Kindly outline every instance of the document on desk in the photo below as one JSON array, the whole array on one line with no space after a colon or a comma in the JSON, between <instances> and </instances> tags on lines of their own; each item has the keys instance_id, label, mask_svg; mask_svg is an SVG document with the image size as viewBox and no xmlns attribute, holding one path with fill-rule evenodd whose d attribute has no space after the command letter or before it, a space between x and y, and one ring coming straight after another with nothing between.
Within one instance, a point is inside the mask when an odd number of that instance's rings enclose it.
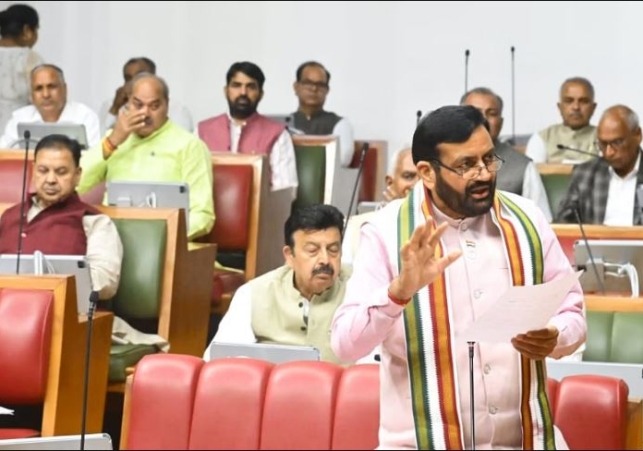
<instances>
[{"instance_id":1,"label":"document on desk","mask_svg":"<svg viewBox=\"0 0 643 451\"><path fill-rule=\"evenodd\" d=\"M571 288L578 279L583 271L578 271L559 279L542 284L529 286L513 286L494 303L487 311L474 321L468 329L459 334L458 339L469 342L510 343L513 337L530 331L544 328L558 309Z\"/></svg>"},{"instance_id":2,"label":"document on desk","mask_svg":"<svg viewBox=\"0 0 643 451\"><path fill-rule=\"evenodd\" d=\"M10 409L5 408L0 406L0 415L13 415L14 411Z\"/></svg>"}]
</instances>

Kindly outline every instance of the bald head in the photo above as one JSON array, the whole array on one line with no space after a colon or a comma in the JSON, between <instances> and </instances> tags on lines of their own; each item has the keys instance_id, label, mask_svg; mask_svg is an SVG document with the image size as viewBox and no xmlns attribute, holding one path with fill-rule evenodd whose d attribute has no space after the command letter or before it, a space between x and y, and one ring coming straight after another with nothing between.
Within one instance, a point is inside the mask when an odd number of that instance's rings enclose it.
<instances>
[{"instance_id":1,"label":"bald head","mask_svg":"<svg viewBox=\"0 0 643 451\"><path fill-rule=\"evenodd\" d=\"M395 153L392 159L388 173L385 178L385 182L387 186L387 190L391 198L397 198L404 197L413 186L418 179L417 170L413 162L411 148L405 147Z\"/></svg>"},{"instance_id":2,"label":"bald head","mask_svg":"<svg viewBox=\"0 0 643 451\"><path fill-rule=\"evenodd\" d=\"M158 130L166 123L168 118L169 90L164 80L158 76L144 72L136 75L131 82L131 94L128 101L128 109L135 114L139 114L143 115L145 121L144 126L136 130L137 134L142 137L148 136Z\"/></svg>"},{"instance_id":3,"label":"bald head","mask_svg":"<svg viewBox=\"0 0 643 451\"><path fill-rule=\"evenodd\" d=\"M619 176L623 177L632 171L636 163L639 153L639 148L641 141L641 130L637 114L630 108L624 105L615 105L604 111L599 123L597 133L597 145L604 158Z\"/></svg>"}]
</instances>

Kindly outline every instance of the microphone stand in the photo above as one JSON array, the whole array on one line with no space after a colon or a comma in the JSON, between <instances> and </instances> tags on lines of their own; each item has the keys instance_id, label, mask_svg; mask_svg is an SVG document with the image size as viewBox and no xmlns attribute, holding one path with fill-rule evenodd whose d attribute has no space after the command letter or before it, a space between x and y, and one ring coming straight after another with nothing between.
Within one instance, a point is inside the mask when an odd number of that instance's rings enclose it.
<instances>
[{"instance_id":1,"label":"microphone stand","mask_svg":"<svg viewBox=\"0 0 643 451\"><path fill-rule=\"evenodd\" d=\"M90 295L90 303L88 313L86 341L85 366L83 388L83 398L81 424L80 447L81 451L85 451L86 420L87 416L88 404L89 375L90 365L91 348L92 336L93 318L97 303L99 299L99 293L96 291L92 291Z\"/></svg>"},{"instance_id":2,"label":"microphone stand","mask_svg":"<svg viewBox=\"0 0 643 451\"><path fill-rule=\"evenodd\" d=\"M21 200L20 216L17 254L16 259L16 275L20 274L20 258L22 253L23 231L25 219L25 213L24 213L26 201L25 202L28 158L30 134L29 130L24 130L25 148L22 183Z\"/></svg>"},{"instance_id":3,"label":"microphone stand","mask_svg":"<svg viewBox=\"0 0 643 451\"><path fill-rule=\"evenodd\" d=\"M465 95L468 91L468 65L470 53L470 49L466 49L465 52L465 81L464 85L465 91Z\"/></svg>"},{"instance_id":4,"label":"microphone stand","mask_svg":"<svg viewBox=\"0 0 643 451\"><path fill-rule=\"evenodd\" d=\"M605 295L605 287L603 282L599 275L593 255L587 239L581 219L578 207L574 206L573 211L581 231L582 237L589 256L592 268L598 284L602 294Z\"/></svg>"},{"instance_id":5,"label":"microphone stand","mask_svg":"<svg viewBox=\"0 0 643 451\"><path fill-rule=\"evenodd\" d=\"M511 48L511 74L512 108L512 136L513 144L516 145L515 122L516 124L515 115L515 48L513 45Z\"/></svg>"},{"instance_id":6,"label":"microphone stand","mask_svg":"<svg viewBox=\"0 0 643 451\"><path fill-rule=\"evenodd\" d=\"M470 411L471 433L471 449L475 451L475 409L474 386L474 374L473 369L474 347L475 342L468 341L469 355L469 370L470 392Z\"/></svg>"},{"instance_id":7,"label":"microphone stand","mask_svg":"<svg viewBox=\"0 0 643 451\"><path fill-rule=\"evenodd\" d=\"M416 126L418 125L421 119L422 115L422 111L420 110L419 109L416 113Z\"/></svg>"},{"instance_id":8,"label":"microphone stand","mask_svg":"<svg viewBox=\"0 0 643 451\"><path fill-rule=\"evenodd\" d=\"M358 170L352 195L345 221L344 231L342 234L341 242L343 243L344 238L350 216L353 209L353 205L355 200L362 170L366 152L368 151L369 146L369 142L364 142L361 149L360 158L358 166Z\"/></svg>"}]
</instances>

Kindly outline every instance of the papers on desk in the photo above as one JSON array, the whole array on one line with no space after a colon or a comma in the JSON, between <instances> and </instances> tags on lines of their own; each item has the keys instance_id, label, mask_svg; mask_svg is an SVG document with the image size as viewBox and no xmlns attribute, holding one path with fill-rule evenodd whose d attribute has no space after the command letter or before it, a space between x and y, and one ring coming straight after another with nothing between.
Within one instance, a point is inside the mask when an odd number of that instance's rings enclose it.
<instances>
[{"instance_id":1,"label":"papers on desk","mask_svg":"<svg viewBox=\"0 0 643 451\"><path fill-rule=\"evenodd\" d=\"M493 304L486 312L473 322L469 328L461 333L457 339L469 342L510 343L512 338L519 334L544 328L558 309L571 288L578 279L583 271L577 271L557 280L538 285L528 286L513 286Z\"/></svg>"},{"instance_id":2,"label":"papers on desk","mask_svg":"<svg viewBox=\"0 0 643 451\"><path fill-rule=\"evenodd\" d=\"M14 411L10 409L5 408L0 406L0 415L13 415Z\"/></svg>"}]
</instances>

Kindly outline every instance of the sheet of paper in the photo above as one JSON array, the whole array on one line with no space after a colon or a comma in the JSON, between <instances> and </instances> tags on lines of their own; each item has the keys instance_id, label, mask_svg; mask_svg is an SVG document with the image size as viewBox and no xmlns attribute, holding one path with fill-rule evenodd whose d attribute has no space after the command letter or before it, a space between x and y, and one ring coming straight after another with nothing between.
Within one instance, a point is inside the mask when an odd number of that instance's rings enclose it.
<instances>
[{"instance_id":1,"label":"sheet of paper","mask_svg":"<svg viewBox=\"0 0 643 451\"><path fill-rule=\"evenodd\" d=\"M544 328L560 306L567 294L582 272L570 273L570 274L560 279L542 284L530 286L513 286L494 303L491 307L456 338L465 341L495 343L510 343L512 338L525 332Z\"/></svg>"},{"instance_id":2,"label":"sheet of paper","mask_svg":"<svg viewBox=\"0 0 643 451\"><path fill-rule=\"evenodd\" d=\"M5 408L0 406L0 415L4 414L7 415L13 415L14 411L10 409Z\"/></svg>"}]
</instances>

